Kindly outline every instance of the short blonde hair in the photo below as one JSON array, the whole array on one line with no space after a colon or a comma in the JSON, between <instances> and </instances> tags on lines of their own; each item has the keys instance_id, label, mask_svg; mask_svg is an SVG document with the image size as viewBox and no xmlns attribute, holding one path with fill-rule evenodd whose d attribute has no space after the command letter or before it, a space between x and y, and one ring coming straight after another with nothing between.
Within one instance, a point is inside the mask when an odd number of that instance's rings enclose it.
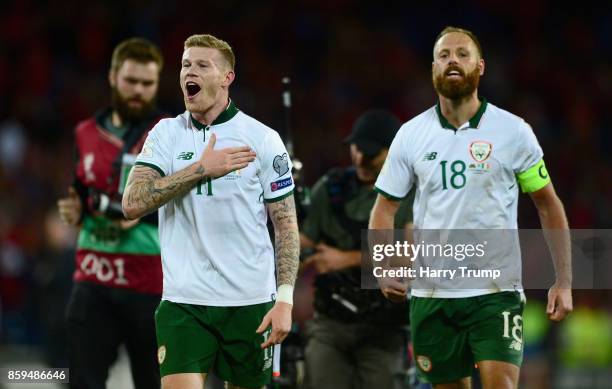
<instances>
[{"instance_id":1,"label":"short blonde hair","mask_svg":"<svg viewBox=\"0 0 612 389\"><path fill-rule=\"evenodd\" d=\"M235 57L232 49L230 45L225 41L208 34L200 34L198 35L193 35L186 39L184 45L184 49L194 47L198 47L213 48L219 50L219 51L230 67L233 72L235 65Z\"/></svg>"},{"instance_id":2,"label":"short blonde hair","mask_svg":"<svg viewBox=\"0 0 612 389\"><path fill-rule=\"evenodd\" d=\"M458 27L452 26L447 26L441 31L435 40L434 47L441 38L445 35L451 33L461 33L466 35L472 40L476 47L481 58L483 58L483 51L480 43L477 37L472 31Z\"/></svg>"}]
</instances>

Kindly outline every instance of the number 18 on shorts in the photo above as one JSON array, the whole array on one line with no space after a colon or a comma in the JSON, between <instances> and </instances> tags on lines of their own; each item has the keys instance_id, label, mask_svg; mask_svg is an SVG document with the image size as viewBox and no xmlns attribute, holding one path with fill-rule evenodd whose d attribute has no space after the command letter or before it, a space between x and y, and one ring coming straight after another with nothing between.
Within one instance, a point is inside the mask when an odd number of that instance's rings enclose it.
<instances>
[{"instance_id":1,"label":"number 18 on shorts","mask_svg":"<svg viewBox=\"0 0 612 389\"><path fill-rule=\"evenodd\" d=\"M491 360L506 362L521 366L523 354L522 317L524 305L523 295L518 292L501 292L479 296L462 298L432 298L412 297L411 302L411 329L413 338L414 352L419 372L422 378L434 384L452 382L464 377L471 376L474 364L480 361Z\"/></svg>"}]
</instances>

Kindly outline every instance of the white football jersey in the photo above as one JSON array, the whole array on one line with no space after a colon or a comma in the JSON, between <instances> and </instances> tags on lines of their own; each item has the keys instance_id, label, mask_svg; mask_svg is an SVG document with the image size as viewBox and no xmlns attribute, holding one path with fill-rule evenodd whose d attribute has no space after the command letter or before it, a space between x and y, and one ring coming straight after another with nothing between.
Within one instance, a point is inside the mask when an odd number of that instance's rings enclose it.
<instances>
[{"instance_id":1,"label":"white football jersey","mask_svg":"<svg viewBox=\"0 0 612 389\"><path fill-rule=\"evenodd\" d=\"M245 168L215 179L204 179L183 197L171 200L159 209L159 229L163 270L163 299L175 302L213 306L238 306L256 304L271 301L276 290L274 252L267 227L266 203L280 200L292 194L294 186L291 173L292 165L284 145L278 133L237 109L232 101L223 113L208 127L194 120L188 111L172 119L162 119L150 133L135 164L152 167L165 176L174 174L199 160L213 132L217 138L215 149L248 145L257 153L256 159Z\"/></svg>"},{"instance_id":2,"label":"white football jersey","mask_svg":"<svg viewBox=\"0 0 612 389\"><path fill-rule=\"evenodd\" d=\"M413 208L415 229L446 230L484 230L503 229L512 230L517 228L517 209L519 186L525 190L526 186L517 177L542 162L543 153L531 128L523 119L482 100L480 108L473 118L456 129L442 116L438 105L434 106L406 123L401 127L393 141L385 164L376 182L376 190L390 199L403 198L415 184L416 190ZM475 288L469 289L459 282L446 280L440 290L413 290L413 295L424 297L465 297L501 291L490 279L485 279ZM520 289L520 252L517 239L509 239L518 246L503 251L513 253L503 257L495 256L494 263L488 264L493 268L506 268L518 273L505 276L512 278L515 289ZM538 187L531 185L527 191L538 190L542 185ZM548 176L543 166L539 174Z\"/></svg>"}]
</instances>

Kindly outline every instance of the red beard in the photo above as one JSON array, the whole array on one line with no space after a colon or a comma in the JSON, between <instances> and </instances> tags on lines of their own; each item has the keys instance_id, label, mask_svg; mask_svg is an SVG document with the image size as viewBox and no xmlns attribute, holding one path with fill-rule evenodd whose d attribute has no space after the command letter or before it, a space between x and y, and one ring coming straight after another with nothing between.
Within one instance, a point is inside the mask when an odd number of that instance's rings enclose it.
<instances>
[{"instance_id":1,"label":"red beard","mask_svg":"<svg viewBox=\"0 0 612 389\"><path fill-rule=\"evenodd\" d=\"M479 87L480 72L478 66L470 73L466 75L459 67L451 66L443 73L433 77L433 84L436 91L442 96L452 100L459 100L469 96ZM447 78L447 74L453 70L457 71L464 77L458 80Z\"/></svg>"}]
</instances>

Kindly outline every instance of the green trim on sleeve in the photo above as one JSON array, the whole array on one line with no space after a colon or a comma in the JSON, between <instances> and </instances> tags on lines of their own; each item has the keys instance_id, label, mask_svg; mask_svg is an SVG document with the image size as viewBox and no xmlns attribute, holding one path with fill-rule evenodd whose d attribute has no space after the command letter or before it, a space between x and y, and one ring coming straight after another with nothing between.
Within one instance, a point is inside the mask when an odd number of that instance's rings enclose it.
<instances>
[{"instance_id":1,"label":"green trim on sleeve","mask_svg":"<svg viewBox=\"0 0 612 389\"><path fill-rule=\"evenodd\" d=\"M543 159L540 160L540 161L530 168L523 172L517 174L516 177L519 184L523 193L531 193L541 189L549 183L551 182L550 178L545 166Z\"/></svg>"},{"instance_id":2,"label":"green trim on sleeve","mask_svg":"<svg viewBox=\"0 0 612 389\"><path fill-rule=\"evenodd\" d=\"M286 198L293 194L294 190L292 188L292 190L278 197L270 199L264 199L264 202L268 203L272 203L277 202Z\"/></svg>"},{"instance_id":3,"label":"green trim on sleeve","mask_svg":"<svg viewBox=\"0 0 612 389\"><path fill-rule=\"evenodd\" d=\"M165 177L165 174L162 169L155 165L151 163L137 161L135 164L136 165L145 166L151 168L152 168L158 172L163 177Z\"/></svg>"},{"instance_id":4,"label":"green trim on sleeve","mask_svg":"<svg viewBox=\"0 0 612 389\"><path fill-rule=\"evenodd\" d=\"M402 199L403 198L396 197L390 194L375 186L374 189L377 192L385 197L389 200L396 201L401 201Z\"/></svg>"}]
</instances>

